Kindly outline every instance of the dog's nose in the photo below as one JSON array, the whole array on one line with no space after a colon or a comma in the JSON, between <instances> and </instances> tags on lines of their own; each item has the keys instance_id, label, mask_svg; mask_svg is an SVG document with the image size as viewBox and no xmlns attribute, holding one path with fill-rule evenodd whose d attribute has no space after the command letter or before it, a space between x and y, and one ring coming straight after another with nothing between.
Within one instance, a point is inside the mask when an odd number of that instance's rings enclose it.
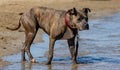
<instances>
[{"instance_id":1,"label":"dog's nose","mask_svg":"<svg viewBox=\"0 0 120 70\"><path fill-rule=\"evenodd\" d=\"M89 30L89 24L86 24L85 29L88 30Z\"/></svg>"}]
</instances>

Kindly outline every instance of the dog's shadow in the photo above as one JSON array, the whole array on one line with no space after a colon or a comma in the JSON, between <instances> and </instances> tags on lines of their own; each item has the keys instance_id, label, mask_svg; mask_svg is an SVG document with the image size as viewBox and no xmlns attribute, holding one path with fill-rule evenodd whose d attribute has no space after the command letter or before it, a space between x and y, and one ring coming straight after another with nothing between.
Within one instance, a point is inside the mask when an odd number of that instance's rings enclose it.
<instances>
[{"instance_id":1,"label":"dog's shadow","mask_svg":"<svg viewBox=\"0 0 120 70\"><path fill-rule=\"evenodd\" d=\"M80 63L85 64L91 63L104 62L111 63L115 63L119 64L120 63L120 59L118 58L114 58L110 57L112 58L106 57L100 57L88 56L84 56L82 57L77 57L77 60L78 64L82 64ZM68 58L54 58L53 61L71 61L71 58L67 57Z\"/></svg>"}]
</instances>

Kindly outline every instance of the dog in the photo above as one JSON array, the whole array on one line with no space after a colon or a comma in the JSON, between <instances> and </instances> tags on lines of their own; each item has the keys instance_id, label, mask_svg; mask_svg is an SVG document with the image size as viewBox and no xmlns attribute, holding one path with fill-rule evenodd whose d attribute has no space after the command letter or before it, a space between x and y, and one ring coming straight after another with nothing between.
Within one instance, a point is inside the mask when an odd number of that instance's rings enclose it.
<instances>
[{"instance_id":1,"label":"dog","mask_svg":"<svg viewBox=\"0 0 120 70\"><path fill-rule=\"evenodd\" d=\"M78 31L87 30L89 29L88 18L88 12L91 12L89 8L83 8L83 9L78 11L78 10L75 9L77 8L73 8L66 11L64 10L57 10L52 8L42 7L35 7L33 8L32 8L28 11L24 13L20 13L21 17L19 20L19 25L13 28L7 27L7 29L14 30L16 30L20 28L22 23L25 30L25 36L26 34L25 42L21 50L22 60L22 61L26 61L25 56L25 52L26 52L28 56L30 61L33 62L35 62L35 60L32 55L30 51L30 47L34 39L39 28L40 28L49 35L49 51L48 60L47 64L51 64L51 63L53 56L54 45L56 40L60 40L64 39L68 41L67 42L69 46L69 48L71 55L73 63L77 63L76 56L77 58L77 53L78 47L76 50L75 44L75 40L76 36L78 33Z\"/></svg>"}]
</instances>

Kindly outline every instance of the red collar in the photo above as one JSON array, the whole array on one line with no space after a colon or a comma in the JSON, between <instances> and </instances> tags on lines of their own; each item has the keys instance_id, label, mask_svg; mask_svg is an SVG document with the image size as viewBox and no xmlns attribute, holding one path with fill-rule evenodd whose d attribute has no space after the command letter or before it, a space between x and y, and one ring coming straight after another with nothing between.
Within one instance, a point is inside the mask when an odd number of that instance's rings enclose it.
<instances>
[{"instance_id":1,"label":"red collar","mask_svg":"<svg viewBox=\"0 0 120 70\"><path fill-rule=\"evenodd\" d=\"M65 23L66 27L70 28L73 32L73 28L71 28L68 21L66 17L66 15L65 13L64 20L65 18Z\"/></svg>"}]
</instances>

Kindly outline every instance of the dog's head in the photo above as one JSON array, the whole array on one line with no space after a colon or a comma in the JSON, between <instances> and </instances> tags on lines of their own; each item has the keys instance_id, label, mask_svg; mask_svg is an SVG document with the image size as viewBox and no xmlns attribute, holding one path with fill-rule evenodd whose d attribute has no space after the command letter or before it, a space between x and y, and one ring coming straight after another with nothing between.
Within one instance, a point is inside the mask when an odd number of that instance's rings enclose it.
<instances>
[{"instance_id":1,"label":"dog's head","mask_svg":"<svg viewBox=\"0 0 120 70\"><path fill-rule=\"evenodd\" d=\"M67 19L68 19L70 27L74 29L79 29L80 31L83 30L88 30L89 29L88 18L88 12L90 12L90 9L88 8L83 8L83 9L78 11L74 8L72 9L71 9L67 11L68 15Z\"/></svg>"}]
</instances>

